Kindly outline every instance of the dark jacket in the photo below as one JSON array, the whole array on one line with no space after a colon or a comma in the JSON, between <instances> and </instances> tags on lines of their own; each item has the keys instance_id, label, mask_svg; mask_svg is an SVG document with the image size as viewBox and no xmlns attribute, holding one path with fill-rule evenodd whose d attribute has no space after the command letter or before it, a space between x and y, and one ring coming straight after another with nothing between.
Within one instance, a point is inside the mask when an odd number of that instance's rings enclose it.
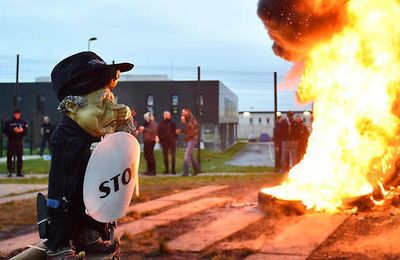
<instances>
[{"instance_id":1,"label":"dark jacket","mask_svg":"<svg viewBox=\"0 0 400 260\"><path fill-rule=\"evenodd\" d=\"M56 199L60 200L64 197L79 211L83 214L85 209L82 196L83 190L83 182L88 162L91 154L90 149L92 143L100 141L99 139L93 137L80 127L77 123L64 114L55 130L51 140L52 152L52 157L49 176L48 197L52 199Z\"/></svg>"},{"instance_id":2,"label":"dark jacket","mask_svg":"<svg viewBox=\"0 0 400 260\"><path fill-rule=\"evenodd\" d=\"M46 137L46 138L51 136L53 132L54 128L52 124L50 123L43 123L41 126L41 130L44 137Z\"/></svg>"},{"instance_id":3,"label":"dark jacket","mask_svg":"<svg viewBox=\"0 0 400 260\"><path fill-rule=\"evenodd\" d=\"M308 137L308 132L306 128L303 123L300 123L294 120L288 119L283 119L276 129L276 134L280 141L299 141L303 139L306 134Z\"/></svg>"},{"instance_id":4,"label":"dark jacket","mask_svg":"<svg viewBox=\"0 0 400 260\"><path fill-rule=\"evenodd\" d=\"M157 130L157 125L156 121L152 121L148 122L146 121L144 124L143 137L143 141L146 142L152 142L156 140Z\"/></svg>"},{"instance_id":5,"label":"dark jacket","mask_svg":"<svg viewBox=\"0 0 400 260\"><path fill-rule=\"evenodd\" d=\"M177 134L176 136L176 127L175 123L170 120L163 120L158 126L158 134L160 144L174 142L176 141Z\"/></svg>"},{"instance_id":6,"label":"dark jacket","mask_svg":"<svg viewBox=\"0 0 400 260\"><path fill-rule=\"evenodd\" d=\"M307 128L301 121L300 123L296 121L292 124L291 125L291 136L292 140L295 140L301 142L307 142L308 137L309 133Z\"/></svg>"},{"instance_id":7,"label":"dark jacket","mask_svg":"<svg viewBox=\"0 0 400 260\"><path fill-rule=\"evenodd\" d=\"M285 118L284 117L276 127L276 134L275 132L276 138L274 138L280 141L290 141L291 139L289 129L289 123L288 119Z\"/></svg>"},{"instance_id":8,"label":"dark jacket","mask_svg":"<svg viewBox=\"0 0 400 260\"><path fill-rule=\"evenodd\" d=\"M85 206L83 200L83 183L88 162L91 154L90 149L92 143L100 140L91 136L74 121L64 114L51 138L52 156L49 178L48 193L48 215L49 219L48 240L48 246L51 250L55 250L60 247L64 247L69 245L74 233L83 226L100 230L104 224L97 222L85 214ZM57 200L58 204L54 204Z\"/></svg>"},{"instance_id":9,"label":"dark jacket","mask_svg":"<svg viewBox=\"0 0 400 260\"><path fill-rule=\"evenodd\" d=\"M188 118L187 118L185 122L185 128L184 132L185 136L185 141L188 142L194 140L198 140L198 124L196 119L192 116Z\"/></svg>"},{"instance_id":10,"label":"dark jacket","mask_svg":"<svg viewBox=\"0 0 400 260\"><path fill-rule=\"evenodd\" d=\"M21 119L17 120L13 117L12 119L8 120L4 123L3 131L9 140L10 141L22 141L23 137L27 134L28 130L28 125L25 121ZM23 128L23 132L19 133L14 132L14 128L17 127L21 127Z\"/></svg>"}]
</instances>

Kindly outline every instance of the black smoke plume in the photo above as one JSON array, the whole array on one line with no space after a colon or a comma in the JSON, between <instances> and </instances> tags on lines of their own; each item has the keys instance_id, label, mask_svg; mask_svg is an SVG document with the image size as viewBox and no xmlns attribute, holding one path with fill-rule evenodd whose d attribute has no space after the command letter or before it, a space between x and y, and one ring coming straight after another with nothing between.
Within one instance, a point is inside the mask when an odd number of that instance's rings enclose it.
<instances>
[{"instance_id":1,"label":"black smoke plume","mask_svg":"<svg viewBox=\"0 0 400 260\"><path fill-rule=\"evenodd\" d=\"M332 37L332 35L340 31L347 22L346 6L349 0L259 0L258 7L258 14L266 27L271 38L274 42L273 47L274 53L290 61L299 61L305 58L313 46L318 43Z\"/></svg>"}]
</instances>

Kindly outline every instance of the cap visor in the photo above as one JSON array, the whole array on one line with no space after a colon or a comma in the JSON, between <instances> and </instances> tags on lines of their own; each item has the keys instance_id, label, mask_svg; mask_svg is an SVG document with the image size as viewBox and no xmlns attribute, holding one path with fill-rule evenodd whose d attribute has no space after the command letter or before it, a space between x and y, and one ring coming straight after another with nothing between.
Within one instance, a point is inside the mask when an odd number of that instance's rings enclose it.
<instances>
[{"instance_id":1,"label":"cap visor","mask_svg":"<svg viewBox=\"0 0 400 260\"><path fill-rule=\"evenodd\" d=\"M119 63L117 64L111 64L106 66L109 67L113 67L120 70L122 72L130 71L134 66L133 64L129 63Z\"/></svg>"}]
</instances>

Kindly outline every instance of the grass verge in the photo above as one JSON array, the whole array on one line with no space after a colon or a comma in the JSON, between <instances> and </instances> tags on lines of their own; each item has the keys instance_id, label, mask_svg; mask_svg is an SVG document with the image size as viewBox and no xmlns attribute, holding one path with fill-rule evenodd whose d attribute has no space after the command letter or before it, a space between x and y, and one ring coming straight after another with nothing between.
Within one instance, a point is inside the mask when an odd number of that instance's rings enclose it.
<instances>
[{"instance_id":1,"label":"grass verge","mask_svg":"<svg viewBox=\"0 0 400 260\"><path fill-rule=\"evenodd\" d=\"M207 172L211 173L218 172L260 172L273 171L273 167L262 167L240 166L231 166L224 163L230 160L247 145L243 142L239 142L234 145L223 152L207 150L201 150L201 158L202 172ZM33 173L49 173L50 161L46 161L42 159L38 159L36 160L28 160L24 162L23 168L23 172L28 174ZM176 156L176 172L181 174L183 166L184 149L178 149ZM164 168L162 151L158 149L155 153L157 172L161 173L164 172ZM146 172L146 162L142 153L140 164L140 172ZM0 172L4 173L7 172L6 163L0 163Z\"/></svg>"}]
</instances>

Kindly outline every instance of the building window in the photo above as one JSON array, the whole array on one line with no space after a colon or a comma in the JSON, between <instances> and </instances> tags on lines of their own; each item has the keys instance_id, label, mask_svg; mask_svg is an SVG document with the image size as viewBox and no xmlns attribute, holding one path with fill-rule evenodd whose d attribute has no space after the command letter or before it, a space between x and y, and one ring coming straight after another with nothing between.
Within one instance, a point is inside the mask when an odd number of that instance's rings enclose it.
<instances>
[{"instance_id":1,"label":"building window","mask_svg":"<svg viewBox=\"0 0 400 260\"><path fill-rule=\"evenodd\" d=\"M267 124L271 123L270 122L270 119L268 117L266 120Z\"/></svg>"},{"instance_id":2,"label":"building window","mask_svg":"<svg viewBox=\"0 0 400 260\"><path fill-rule=\"evenodd\" d=\"M260 125L262 122L262 118L259 118L258 121Z\"/></svg>"},{"instance_id":3,"label":"building window","mask_svg":"<svg viewBox=\"0 0 400 260\"><path fill-rule=\"evenodd\" d=\"M202 95L199 95L199 115L202 116L204 115L204 95L200 94Z\"/></svg>"},{"instance_id":4,"label":"building window","mask_svg":"<svg viewBox=\"0 0 400 260\"><path fill-rule=\"evenodd\" d=\"M42 95L38 95L37 100L37 113L39 114L43 114L43 115L45 114L46 100L46 96Z\"/></svg>"},{"instance_id":5,"label":"building window","mask_svg":"<svg viewBox=\"0 0 400 260\"><path fill-rule=\"evenodd\" d=\"M154 95L150 94L149 93L146 97L146 108L147 112L155 113L154 112Z\"/></svg>"},{"instance_id":6,"label":"building window","mask_svg":"<svg viewBox=\"0 0 400 260\"><path fill-rule=\"evenodd\" d=\"M249 121L250 124L254 123L253 122L253 118L250 118Z\"/></svg>"},{"instance_id":7,"label":"building window","mask_svg":"<svg viewBox=\"0 0 400 260\"><path fill-rule=\"evenodd\" d=\"M174 95L171 96L171 112L174 116L175 115L179 113L179 95L174 94Z\"/></svg>"}]
</instances>

